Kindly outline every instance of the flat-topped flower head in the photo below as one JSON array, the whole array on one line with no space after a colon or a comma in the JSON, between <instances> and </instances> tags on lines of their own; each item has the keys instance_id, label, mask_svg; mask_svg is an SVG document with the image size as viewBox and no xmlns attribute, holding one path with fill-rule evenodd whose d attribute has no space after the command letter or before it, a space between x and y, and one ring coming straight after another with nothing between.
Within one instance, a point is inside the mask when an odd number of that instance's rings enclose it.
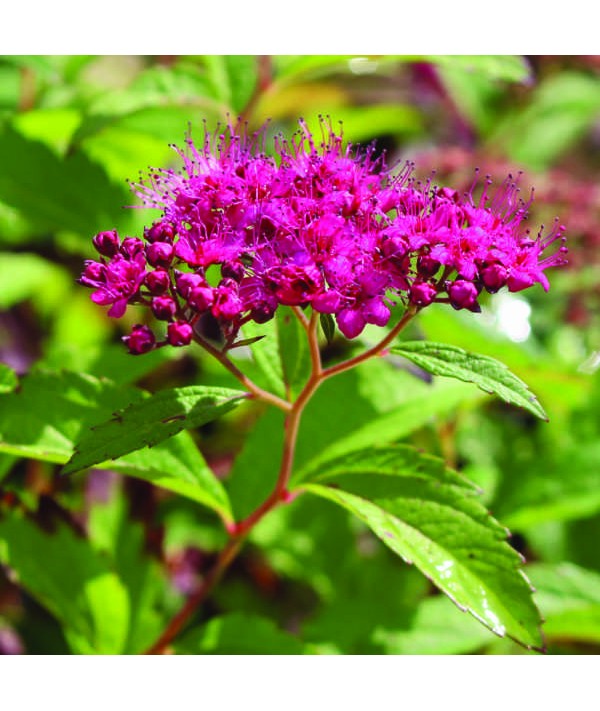
<instances>
[{"instance_id":1,"label":"flat-topped flower head","mask_svg":"<svg viewBox=\"0 0 600 711\"><path fill-rule=\"evenodd\" d=\"M412 164L389 167L373 146L363 149L344 144L342 131L336 131L328 120L321 119L319 140L302 120L294 136L267 141L267 127L251 135L244 126L228 124L211 135L206 129L200 146L188 138L185 150L175 149L183 164L182 170L154 169L132 188L146 207L162 210L162 216L144 230L143 239L128 237L121 240L115 231L98 233L93 242L102 259L87 262L80 283L95 289L92 300L110 306L109 316L120 317L130 303L144 304L158 321L169 322L164 340L158 340L140 326L127 340L131 352L139 353L168 344L181 347L194 339L194 327L207 314L220 325L229 348L246 321L266 322L280 306L309 307L321 313L333 315L342 334L351 339L360 335L367 324L386 326L396 305L421 309L435 302L448 303L455 309L480 310L478 299L483 290L493 293L504 287L517 292L539 282L547 290L546 268L564 263L564 229L557 224L549 234L532 238L523 225L531 199L522 201L516 181L509 177L492 197L488 180L479 199L474 199L475 186L467 194L414 179ZM556 240L563 245L553 255L543 255Z\"/></svg>"}]
</instances>

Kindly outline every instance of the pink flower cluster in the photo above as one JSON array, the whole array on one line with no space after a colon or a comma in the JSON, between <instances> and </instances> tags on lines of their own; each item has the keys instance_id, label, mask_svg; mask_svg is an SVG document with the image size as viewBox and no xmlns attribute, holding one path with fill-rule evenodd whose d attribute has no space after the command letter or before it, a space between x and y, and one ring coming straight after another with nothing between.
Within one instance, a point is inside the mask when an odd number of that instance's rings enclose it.
<instances>
[{"instance_id":1,"label":"pink flower cluster","mask_svg":"<svg viewBox=\"0 0 600 711\"><path fill-rule=\"evenodd\" d=\"M231 126L213 138L207 131L201 148L188 139L188 152L177 150L185 166L182 172L158 169L133 188L147 207L162 209L162 218L145 230L144 240L102 231L93 239L101 261L88 261L80 281L95 290L91 297L97 304L110 305L109 316L121 317L129 303L147 304L157 319L168 323L165 340L159 342L150 327L138 325L126 339L130 352L140 354L160 345L184 346L192 340L197 319L209 312L218 323L228 344L232 345L242 325L252 319L260 324L272 318L279 305L306 307L334 316L341 332L350 339L359 335L367 324L386 326L395 303L421 308L435 302L447 302L457 309L479 310L478 297L483 290L493 293L504 287L517 292L539 282L547 290L546 268L564 263L564 228L558 225L548 234L532 238L522 225L531 201L521 201L515 180L507 179L493 198L488 197L488 183L476 201L472 190L464 196L450 189L416 181L408 164L398 171L388 169L382 157L376 158L372 147L361 152L343 145L342 137L323 121L321 143L317 143L302 121L300 129L289 142L276 136L271 155L266 154L264 132L251 136L241 135ZM544 259L541 254L558 239L562 247Z\"/></svg>"}]
</instances>

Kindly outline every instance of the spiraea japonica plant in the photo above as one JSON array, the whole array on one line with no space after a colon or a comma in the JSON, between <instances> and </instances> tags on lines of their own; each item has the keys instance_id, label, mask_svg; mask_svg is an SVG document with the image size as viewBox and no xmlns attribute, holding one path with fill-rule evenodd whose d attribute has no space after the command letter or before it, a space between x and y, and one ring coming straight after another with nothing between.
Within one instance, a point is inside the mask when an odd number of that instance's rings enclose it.
<instances>
[{"instance_id":1,"label":"spiraea japonica plant","mask_svg":"<svg viewBox=\"0 0 600 711\"><path fill-rule=\"evenodd\" d=\"M298 463L295 457L303 417L310 417L310 400L324 382L371 359L383 359L392 368L405 367L467 382L543 419L546 413L524 383L498 361L448 344L401 338L420 312L436 303L450 309L478 312L480 295L505 289L516 293L537 284L548 290L547 268L565 263L563 226L530 232L525 219L533 196L521 197L517 176L496 187L476 174L469 193L415 178L412 164L388 165L377 149L346 146L342 133L323 119L320 136L313 136L302 120L294 136L269 138L267 129L250 135L243 126L230 124L177 151L183 170L153 169L132 187L145 207L161 211L139 238L104 230L92 240L100 258L87 262L79 282L92 289L91 298L118 319L134 304L140 320L123 339L131 355L140 356L158 349L200 346L241 383L239 389L195 385L158 391L129 405L81 437L64 473L73 473L122 456L208 422L251 399L282 412L282 446L270 493L249 511L235 512L221 483L205 474L197 500L219 513L228 538L209 571L147 652L160 654L169 648L212 592L256 526L278 506L294 506L298 497L321 497L352 513L398 556L415 566L458 605L500 636L506 635L530 648L541 648L540 620L520 558L507 539L508 531L485 510L473 485L441 459L375 431L370 437L332 441ZM349 342L344 356L324 359L323 352L335 337ZM243 468L235 468L231 477L244 478Z\"/></svg>"}]
</instances>

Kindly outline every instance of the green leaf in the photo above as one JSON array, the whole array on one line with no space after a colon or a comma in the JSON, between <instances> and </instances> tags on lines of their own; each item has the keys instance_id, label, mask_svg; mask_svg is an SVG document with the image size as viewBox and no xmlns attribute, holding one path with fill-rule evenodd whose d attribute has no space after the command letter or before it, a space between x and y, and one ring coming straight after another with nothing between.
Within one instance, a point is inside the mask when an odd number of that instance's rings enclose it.
<instances>
[{"instance_id":1,"label":"green leaf","mask_svg":"<svg viewBox=\"0 0 600 711\"><path fill-rule=\"evenodd\" d=\"M63 470L64 474L73 473L108 460L117 458L146 446L150 447L173 436L182 430L198 427L226 413L238 404L247 395L239 391L201 386L190 386L160 391L115 413L112 419L94 426L90 433L86 433L78 440L75 452Z\"/></svg>"},{"instance_id":2,"label":"green leaf","mask_svg":"<svg viewBox=\"0 0 600 711\"><path fill-rule=\"evenodd\" d=\"M109 416L116 409L125 407L135 398L142 398L143 392L130 388L119 388L109 381L74 373L39 370L22 378L18 391L0 396L0 451L50 462L63 463L71 456L74 443L84 429Z\"/></svg>"},{"instance_id":3,"label":"green leaf","mask_svg":"<svg viewBox=\"0 0 600 711\"><path fill-rule=\"evenodd\" d=\"M390 411L371 417L365 424L338 438L330 437L329 443L314 448L313 455L303 467L299 468L292 478L297 483L309 476L311 472L317 471L330 460L345 454L372 446L381 446L394 443L432 422L443 420L457 412L461 406L465 407L481 400L484 396L471 388L460 383L442 381L410 393L402 403Z\"/></svg>"},{"instance_id":4,"label":"green leaf","mask_svg":"<svg viewBox=\"0 0 600 711\"><path fill-rule=\"evenodd\" d=\"M126 588L130 603L131 616L127 640L124 652L130 654L139 654L149 647L159 636L173 614L164 609L165 601L169 599L177 605L178 601L172 592L167 569L148 553L143 525L132 520L123 490L122 482L116 482L106 501L94 501L90 508L87 526L90 541L94 548L110 559L111 564Z\"/></svg>"},{"instance_id":5,"label":"green leaf","mask_svg":"<svg viewBox=\"0 0 600 711\"><path fill-rule=\"evenodd\" d=\"M302 489L330 500L350 511L366 524L387 545L407 562L413 563L462 609L466 610L499 636L508 636L529 648L539 648L542 644L539 613L532 601L530 585L520 569L520 557L506 541L506 530L496 522L474 496L474 488L459 475L445 467L442 461L406 446L399 446L356 452L329 463L311 482L302 484Z\"/></svg>"},{"instance_id":6,"label":"green leaf","mask_svg":"<svg viewBox=\"0 0 600 711\"><path fill-rule=\"evenodd\" d=\"M16 463L17 459L16 457L4 454L0 454L0 482L10 474L12 467Z\"/></svg>"},{"instance_id":7,"label":"green leaf","mask_svg":"<svg viewBox=\"0 0 600 711\"><path fill-rule=\"evenodd\" d=\"M89 542L61 524L51 533L44 532L28 519L16 513L10 513L0 520L0 560L15 571L18 581L36 600L56 617L64 628L68 643L75 654L118 654L123 652L127 637L131 611L126 590L106 559L92 548Z\"/></svg>"},{"instance_id":8,"label":"green leaf","mask_svg":"<svg viewBox=\"0 0 600 711\"><path fill-rule=\"evenodd\" d=\"M257 79L257 57L250 55L211 55L202 57L207 69L207 78L210 83L214 97L226 107L230 108L234 114L239 114L247 105L255 90Z\"/></svg>"},{"instance_id":9,"label":"green leaf","mask_svg":"<svg viewBox=\"0 0 600 711\"><path fill-rule=\"evenodd\" d=\"M17 387L18 379L14 371L7 365L1 362L0 363L0 394L10 393Z\"/></svg>"},{"instance_id":10,"label":"green leaf","mask_svg":"<svg viewBox=\"0 0 600 711\"><path fill-rule=\"evenodd\" d=\"M546 414L534 395L529 390L526 384L509 371L504 364L490 357L468 353L460 347L424 341L404 342L390 350L392 353L402 356L430 373L473 383L485 392L497 395L506 402L520 406L538 417L548 420Z\"/></svg>"},{"instance_id":11,"label":"green leaf","mask_svg":"<svg viewBox=\"0 0 600 711\"><path fill-rule=\"evenodd\" d=\"M18 303L30 298L47 302L53 302L59 297L63 297L70 283L70 278L66 271L56 264L46 260L36 254L24 253L8 253L4 252L0 261L0 308L7 309Z\"/></svg>"},{"instance_id":12,"label":"green leaf","mask_svg":"<svg viewBox=\"0 0 600 711\"><path fill-rule=\"evenodd\" d=\"M5 128L0 134L0 153L4 159L0 178L0 199L23 213L41 230L70 230L79 234L88 235L99 229L125 224L128 217L121 208L126 200L126 191L111 183L102 168L91 162L78 151L62 159L41 143L29 140L10 128Z\"/></svg>"},{"instance_id":13,"label":"green leaf","mask_svg":"<svg viewBox=\"0 0 600 711\"><path fill-rule=\"evenodd\" d=\"M530 81L532 77L531 67L525 57L513 55L424 55L423 59L445 68L458 69L471 74L479 74L495 81L504 81L526 83Z\"/></svg>"},{"instance_id":14,"label":"green leaf","mask_svg":"<svg viewBox=\"0 0 600 711\"><path fill-rule=\"evenodd\" d=\"M567 521L592 515L600 510L600 442L579 442L574 446L563 445L552 457L534 452L534 460L523 467L519 466L514 472L505 475L495 508L498 515L515 530L523 530L547 521Z\"/></svg>"},{"instance_id":15,"label":"green leaf","mask_svg":"<svg viewBox=\"0 0 600 711\"><path fill-rule=\"evenodd\" d=\"M380 417L398 407L406 400L419 395L436 407L438 401L433 396L439 394L438 387L432 388L402 370L396 369L383 359L371 359L358 368L349 370L325 381L308 402L302 419L295 455L295 471L300 472L306 464L319 457L339 440L344 439L352 448L353 434ZM246 516L267 497L274 485L280 462L283 430L283 412L270 407L252 429L235 461L226 483L238 517ZM400 417L391 422L382 441L376 428L370 435L375 442L395 440L394 426L398 426L401 433L405 433L412 420ZM451 383L461 386L464 394L466 390L477 391L461 384ZM270 340L266 338L260 342L265 344ZM415 406L408 412L414 414ZM266 363L274 362L266 359Z\"/></svg>"},{"instance_id":16,"label":"green leaf","mask_svg":"<svg viewBox=\"0 0 600 711\"><path fill-rule=\"evenodd\" d=\"M381 647L382 653L398 655L451 655L473 653L490 643L490 636L488 631L467 614L457 614L449 599L441 594L424 600L417 606L414 617L406 629L388 628L378 624L373 633L373 641Z\"/></svg>"},{"instance_id":17,"label":"green leaf","mask_svg":"<svg viewBox=\"0 0 600 711\"><path fill-rule=\"evenodd\" d=\"M543 564L536 564L528 567L528 573L536 590L536 601L546 621L544 625L544 633L550 642L570 640L599 644L600 640L600 574L593 572L566 562L555 566Z\"/></svg>"},{"instance_id":18,"label":"green leaf","mask_svg":"<svg viewBox=\"0 0 600 711\"><path fill-rule=\"evenodd\" d=\"M596 77L582 73L562 71L549 76L542 82L533 95L526 108L520 112L511 114L503 123L499 124L497 132L493 136L494 145L504 144L512 159L528 165L538 170L544 170L577 141L594 125L600 112L600 87ZM536 141L527 140L527 136L536 135Z\"/></svg>"},{"instance_id":19,"label":"green leaf","mask_svg":"<svg viewBox=\"0 0 600 711\"><path fill-rule=\"evenodd\" d=\"M72 108L60 108L52 107L32 110L17 115L13 121L13 125L22 135L31 140L42 142L60 156L65 155L71 139L82 119L80 112Z\"/></svg>"},{"instance_id":20,"label":"green leaf","mask_svg":"<svg viewBox=\"0 0 600 711\"><path fill-rule=\"evenodd\" d=\"M335 322L331 314L322 313L320 316L320 324L324 335L328 344L331 343L335 335Z\"/></svg>"},{"instance_id":21,"label":"green leaf","mask_svg":"<svg viewBox=\"0 0 600 711\"><path fill-rule=\"evenodd\" d=\"M227 520L232 519L229 501L221 482L217 479L200 453L189 433L183 432L153 447L134 451L109 464L111 469L146 481L204 505L214 510Z\"/></svg>"},{"instance_id":22,"label":"green leaf","mask_svg":"<svg viewBox=\"0 0 600 711\"><path fill-rule=\"evenodd\" d=\"M310 359L306 334L301 324L290 308L279 308L274 319L264 324L250 322L243 327L244 336L255 340L250 345L254 362L261 372L263 384L270 390L281 397L286 397L290 394L297 394L309 377L310 369Z\"/></svg>"},{"instance_id":23,"label":"green leaf","mask_svg":"<svg viewBox=\"0 0 600 711\"><path fill-rule=\"evenodd\" d=\"M134 388L121 386L109 381L74 373L37 371L23 378L20 390L0 397L0 452L63 464L71 457L75 444L86 432L88 428L137 401L144 402L144 393ZM151 448L140 449L110 463L110 469L145 480L210 507L226 519L231 517L229 501L223 487L207 465L188 432L182 432Z\"/></svg>"},{"instance_id":24,"label":"green leaf","mask_svg":"<svg viewBox=\"0 0 600 711\"><path fill-rule=\"evenodd\" d=\"M203 626L186 634L174 645L178 654L199 654L244 655L254 654L269 655L298 655L303 653L303 644L292 635L279 629L273 621L259 616L240 613L232 613L214 619Z\"/></svg>"}]
</instances>

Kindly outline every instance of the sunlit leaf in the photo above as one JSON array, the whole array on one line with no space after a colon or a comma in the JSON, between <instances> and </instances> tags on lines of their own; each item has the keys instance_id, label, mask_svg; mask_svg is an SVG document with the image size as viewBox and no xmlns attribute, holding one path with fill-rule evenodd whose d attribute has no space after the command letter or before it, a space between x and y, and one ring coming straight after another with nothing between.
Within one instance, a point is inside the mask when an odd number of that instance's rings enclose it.
<instances>
[{"instance_id":1,"label":"sunlit leaf","mask_svg":"<svg viewBox=\"0 0 600 711\"><path fill-rule=\"evenodd\" d=\"M546 414L534 395L530 392L526 384L509 371L503 363L490 357L470 353L456 346L425 341L404 342L391 349L392 353L403 356L430 373L473 383L485 392L497 395L506 402L520 406L542 419L547 419Z\"/></svg>"},{"instance_id":2,"label":"sunlit leaf","mask_svg":"<svg viewBox=\"0 0 600 711\"><path fill-rule=\"evenodd\" d=\"M350 511L366 524L388 546L406 561L413 563L461 608L466 610L499 636L508 636L528 647L541 647L539 614L531 598L531 587L520 569L520 557L506 541L506 532L474 497L474 489L466 480L445 467L442 461L405 446L355 452L330 463L300 488L330 500Z\"/></svg>"},{"instance_id":3,"label":"sunlit leaf","mask_svg":"<svg viewBox=\"0 0 600 711\"><path fill-rule=\"evenodd\" d=\"M201 386L190 386L160 391L136 402L113 414L112 419L96 424L77 441L75 452L63 470L64 474L72 473L109 460L117 458L146 446L151 447L183 430L198 427L224 414L233 408L247 394L237 391Z\"/></svg>"}]
</instances>

